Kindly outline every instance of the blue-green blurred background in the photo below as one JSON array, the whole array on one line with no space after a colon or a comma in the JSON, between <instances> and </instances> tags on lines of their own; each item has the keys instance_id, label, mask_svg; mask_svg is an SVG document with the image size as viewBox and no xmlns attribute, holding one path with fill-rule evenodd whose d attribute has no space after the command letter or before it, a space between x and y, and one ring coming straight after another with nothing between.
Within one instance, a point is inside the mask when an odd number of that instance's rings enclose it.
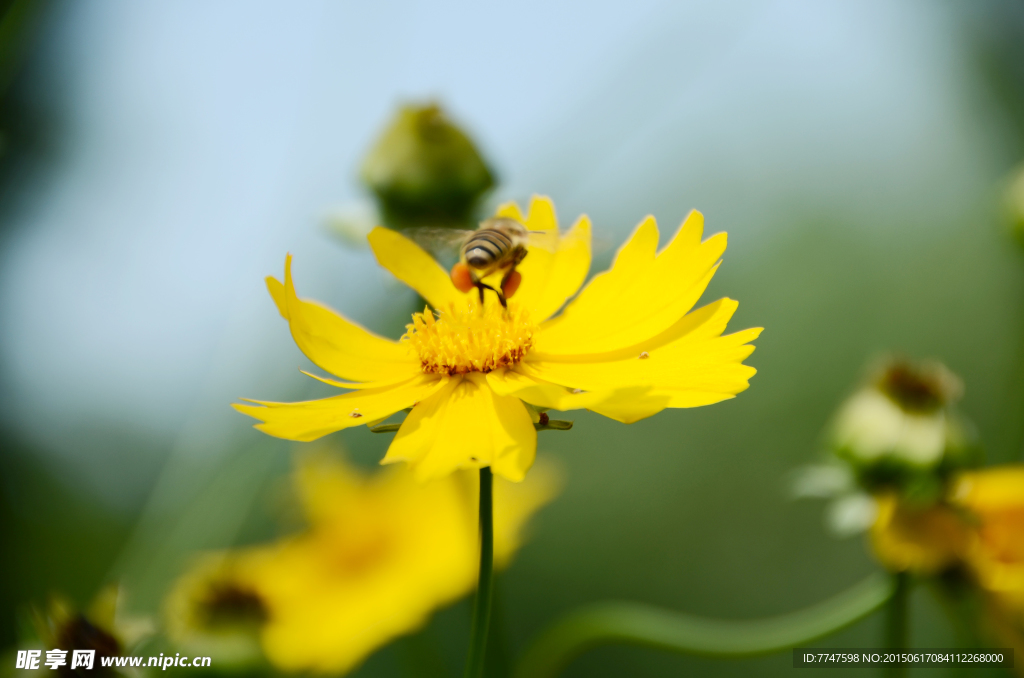
<instances>
[{"instance_id":1,"label":"blue-green blurred background","mask_svg":"<svg viewBox=\"0 0 1024 678\"><path fill-rule=\"evenodd\" d=\"M298 289L378 331L397 337L415 297L379 270L369 251L346 248L323 228L325 214L364 195L354 177L361 158L398 103L436 98L474 137L502 180L490 202L545 193L554 198L564 225L585 211L604 242L617 245L646 213L654 213L668 236L691 207L705 212L709 232L729 231L730 248L705 300L727 295L741 301L732 327L765 326L750 363L759 370L748 393L712 408L670 411L628 427L584 412L570 434L542 434L540 455L560 460L566 471L565 493L536 518L531 539L500 583L502 625L513 655L541 627L580 602L623 597L727 619L787 612L838 593L875 569L862 541L829 536L819 503L788 498L791 469L815 459L828 418L875 356L889 351L943 360L966 381L964 406L993 462L1020 460L1024 437L1024 263L1001 218L1002 181L1024 157L1024 2L678 2L468 3L32 2L18 34L0 27L3 142L0 160L0 491L0 646L15 645L17 610L58 590L84 606L104 581L123 580L137 610L156 612L164 589L193 551L260 540L279 531L278 499L290 467L290 445L261 435L227 405L241 395L283 400L319 392L297 370L307 365L262 286L293 252ZM616 647L590 653L572 665L571 676L789 675L789 654L739 662L694 659ZM438 614L424 634L457 672L468 634L469 606L464 602ZM912 641L923 648L955 642L950 626L923 592L914 599ZM364 464L380 459L389 441L360 429L332 436ZM401 643L370 658L359 676L412 675ZM828 641L831 646L879 645L881 622L875 617Z\"/></svg>"}]
</instances>

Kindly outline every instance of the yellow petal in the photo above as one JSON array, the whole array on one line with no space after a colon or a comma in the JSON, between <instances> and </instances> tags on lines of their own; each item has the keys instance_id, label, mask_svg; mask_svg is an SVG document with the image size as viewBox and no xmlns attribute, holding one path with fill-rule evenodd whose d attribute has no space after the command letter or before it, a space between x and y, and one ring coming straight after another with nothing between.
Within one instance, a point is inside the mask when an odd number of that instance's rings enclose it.
<instances>
[{"instance_id":1,"label":"yellow petal","mask_svg":"<svg viewBox=\"0 0 1024 678\"><path fill-rule=\"evenodd\" d=\"M528 308L535 322L540 322L552 316L577 291L584 281L589 270L591 253L590 248L591 231L589 219L583 215L564 236L559 237L553 251L531 247L528 255L518 267L522 275L522 284L514 299Z\"/></svg>"},{"instance_id":2,"label":"yellow petal","mask_svg":"<svg viewBox=\"0 0 1024 678\"><path fill-rule=\"evenodd\" d=\"M535 406L563 411L585 408L624 423L631 423L653 415L669 406L672 397L647 385L627 386L586 392L579 389L572 389L540 379L529 366L522 366L515 371L495 372L488 374L488 380L497 393L512 395Z\"/></svg>"},{"instance_id":3,"label":"yellow petal","mask_svg":"<svg viewBox=\"0 0 1024 678\"><path fill-rule=\"evenodd\" d=\"M738 307L738 302L728 298L722 298L691 312L680 318L665 330L634 344L610 351L598 353L581 353L570 355L551 354L531 349L529 360L533 362L553 362L582 363L605 362L636 357L642 353L671 344L682 346L684 337L687 342L716 337L723 333L728 321Z\"/></svg>"},{"instance_id":4,"label":"yellow petal","mask_svg":"<svg viewBox=\"0 0 1024 678\"><path fill-rule=\"evenodd\" d=\"M392 381L409 378L419 371L418 362L405 345L378 336L345 319L332 310L316 302L299 299L295 293L291 273L291 254L286 259L284 284L269 276L266 280L268 289L276 304L280 313L288 322L295 342L307 357L322 369L341 377L358 381Z\"/></svg>"},{"instance_id":5,"label":"yellow petal","mask_svg":"<svg viewBox=\"0 0 1024 678\"><path fill-rule=\"evenodd\" d=\"M394 385L408 380L409 375L405 374L398 378L394 378L380 381L368 382L352 382L335 380L300 369L301 373L323 383L339 388L353 390L381 388L387 386Z\"/></svg>"},{"instance_id":6,"label":"yellow petal","mask_svg":"<svg viewBox=\"0 0 1024 678\"><path fill-rule=\"evenodd\" d=\"M558 228L558 224L553 201L547 196L534 195L531 200L528 214L524 223L528 230L534 231L557 232Z\"/></svg>"},{"instance_id":7,"label":"yellow petal","mask_svg":"<svg viewBox=\"0 0 1024 678\"><path fill-rule=\"evenodd\" d=\"M452 283L449 274L425 251L416 243L395 231L377 226L368 236L369 242L380 265L421 295L433 308L447 308L449 303L465 304L465 295L458 291Z\"/></svg>"},{"instance_id":8,"label":"yellow petal","mask_svg":"<svg viewBox=\"0 0 1024 678\"><path fill-rule=\"evenodd\" d=\"M525 407L517 398L498 395L489 387L483 374L471 373L460 377L453 377L447 386L413 408L394 439L382 463L407 461L414 467L417 478L423 480L444 476L459 468L478 468L490 465L495 473L514 481L521 480L532 463L536 448L536 432Z\"/></svg>"},{"instance_id":9,"label":"yellow petal","mask_svg":"<svg viewBox=\"0 0 1024 678\"><path fill-rule=\"evenodd\" d=\"M486 378L489 386L499 395L517 397L536 406L561 410L582 409L593 403L597 394L574 393L568 388L533 378L513 369L500 369L487 373Z\"/></svg>"},{"instance_id":10,"label":"yellow petal","mask_svg":"<svg viewBox=\"0 0 1024 678\"><path fill-rule=\"evenodd\" d=\"M726 234L719 234L700 243L704 217L694 210L686 219L670 244L657 254L658 230L654 218L650 216L640 224L629 241L621 248L611 269L595 277L561 315L544 323L534 342L534 351L554 355L595 354L622 349L662 333L676 323L699 299L714 273L718 261L726 246Z\"/></svg>"},{"instance_id":11,"label":"yellow petal","mask_svg":"<svg viewBox=\"0 0 1024 678\"><path fill-rule=\"evenodd\" d=\"M961 474L954 487L953 498L960 505L978 512L997 511L1009 509L1024 510L1024 465L1014 464L1012 465L998 466Z\"/></svg>"},{"instance_id":12,"label":"yellow petal","mask_svg":"<svg viewBox=\"0 0 1024 678\"><path fill-rule=\"evenodd\" d=\"M640 385L586 392L561 386L533 376L528 366L520 370L499 370L487 374L488 382L497 393L504 395L512 395L535 406L563 411L585 408L624 423L632 423L657 413L669 406L672 396L659 392L646 385Z\"/></svg>"},{"instance_id":13,"label":"yellow petal","mask_svg":"<svg viewBox=\"0 0 1024 678\"><path fill-rule=\"evenodd\" d=\"M296 455L293 477L306 521L312 525L341 520L347 515L352 513L359 501L360 488L365 484L366 478L358 469L344 462L339 455L330 453L330 447L318 445L312 448L304 447Z\"/></svg>"},{"instance_id":14,"label":"yellow petal","mask_svg":"<svg viewBox=\"0 0 1024 678\"><path fill-rule=\"evenodd\" d=\"M911 571L925 573L935 573L948 567L963 550L967 535L965 522L947 506L940 504L925 507L904 504L892 495L887 494L876 497L878 514L870 533L873 550L881 562L892 571Z\"/></svg>"},{"instance_id":15,"label":"yellow petal","mask_svg":"<svg viewBox=\"0 0 1024 678\"><path fill-rule=\"evenodd\" d=\"M285 403L253 401L254 405L233 404L234 409L262 421L254 427L275 437L304 442L311 441L336 431L378 420L426 398L444 386L447 380L433 375L422 375L405 382L374 389L366 389L319 400Z\"/></svg>"},{"instance_id":16,"label":"yellow petal","mask_svg":"<svg viewBox=\"0 0 1024 678\"><path fill-rule=\"evenodd\" d=\"M671 402L671 396L665 393L651 392L647 395L638 397L630 397L626 396L627 388L616 392L617 396L601 402L590 408L592 411L622 423L630 424L654 415L669 406Z\"/></svg>"},{"instance_id":17,"label":"yellow petal","mask_svg":"<svg viewBox=\"0 0 1024 678\"><path fill-rule=\"evenodd\" d=\"M612 409L623 403L642 400L651 393L652 388L648 386L633 386L619 389L585 392L572 389L540 379L514 369L490 371L486 376L488 384L497 394L513 396L538 407L566 411L581 409L591 409L596 411L600 406Z\"/></svg>"},{"instance_id":18,"label":"yellow petal","mask_svg":"<svg viewBox=\"0 0 1024 678\"><path fill-rule=\"evenodd\" d=\"M261 638L268 657L278 668L296 672L346 673L376 649L424 624L433 611L470 592L477 581L478 538L477 525L478 478L472 471L456 473L430 483L416 483L411 470L401 465L367 477L329 455L303 455L295 478L305 504L317 507L307 515L309 527L301 534L235 554L238 583L255 593L266 607L268 619ZM497 479L494 484L495 565L505 564L520 542L524 522L557 491L558 478L542 465L521 485Z\"/></svg>"},{"instance_id":19,"label":"yellow petal","mask_svg":"<svg viewBox=\"0 0 1024 678\"><path fill-rule=\"evenodd\" d=\"M531 470L529 477L525 482L513 483L499 477L494 481L494 558L496 567L505 567L523 540L524 526L529 517L538 509L552 500L560 491L562 484L561 472L552 463L538 463ZM477 505L479 482L473 482L472 486L477 490L472 497L472 505Z\"/></svg>"},{"instance_id":20,"label":"yellow petal","mask_svg":"<svg viewBox=\"0 0 1024 678\"><path fill-rule=\"evenodd\" d=\"M518 204L514 201L510 201L499 205L495 213L495 216L500 217L504 217L513 219L525 225L526 221Z\"/></svg>"},{"instance_id":21,"label":"yellow petal","mask_svg":"<svg viewBox=\"0 0 1024 678\"><path fill-rule=\"evenodd\" d=\"M692 313L646 343L635 344L627 354L621 350L604 354L569 357L563 360L558 356L530 354L516 369L525 375L571 388L598 392L635 386L646 386L651 388L645 399L649 401L636 412L625 416L632 417L646 411L656 411L657 398L665 399L663 407L692 407L714 403L731 397L748 387L748 380L757 370L741 363L755 348L747 343L757 337L761 330L754 328L724 336L720 335L738 305L734 300L722 299Z\"/></svg>"},{"instance_id":22,"label":"yellow petal","mask_svg":"<svg viewBox=\"0 0 1024 678\"><path fill-rule=\"evenodd\" d=\"M518 205L513 202L502 204L496 211L496 216L513 218L524 224L532 233L528 254L518 268L522 276L522 283L515 297L517 303L527 308L533 321L539 323L554 314L581 286L589 270L590 262L590 221L585 215L565 234L560 236L554 205L549 197L534 195L531 201L528 216L524 217Z\"/></svg>"},{"instance_id":23,"label":"yellow petal","mask_svg":"<svg viewBox=\"0 0 1024 678\"><path fill-rule=\"evenodd\" d=\"M333 483L344 495L334 497L343 508L317 518L306 533L245 553L246 574L268 609L268 621L262 630L264 647L271 662L285 670L339 674L349 671L374 650L424 624L432 611L467 593L475 580L476 534L474 516L462 484L450 477L435 483L417 484L408 473L395 468L356 483Z\"/></svg>"}]
</instances>

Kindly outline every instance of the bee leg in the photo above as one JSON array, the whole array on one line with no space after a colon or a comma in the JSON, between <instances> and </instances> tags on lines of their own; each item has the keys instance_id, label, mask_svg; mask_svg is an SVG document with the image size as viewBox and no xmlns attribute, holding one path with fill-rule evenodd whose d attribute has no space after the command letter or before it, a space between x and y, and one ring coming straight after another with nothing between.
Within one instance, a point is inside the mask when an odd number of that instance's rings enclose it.
<instances>
[{"instance_id":1,"label":"bee leg","mask_svg":"<svg viewBox=\"0 0 1024 678\"><path fill-rule=\"evenodd\" d=\"M481 282L477 282L476 285L478 289L480 298L481 305L483 304L484 298L484 290L486 289L495 293L502 306L507 309L507 302L504 295L500 290Z\"/></svg>"}]
</instances>

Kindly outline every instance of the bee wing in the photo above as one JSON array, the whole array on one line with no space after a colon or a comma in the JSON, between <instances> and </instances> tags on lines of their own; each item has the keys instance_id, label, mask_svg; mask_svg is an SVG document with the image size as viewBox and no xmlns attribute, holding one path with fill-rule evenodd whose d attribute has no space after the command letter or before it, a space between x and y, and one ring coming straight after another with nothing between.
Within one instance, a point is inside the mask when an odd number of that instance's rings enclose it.
<instances>
[{"instance_id":1,"label":"bee wing","mask_svg":"<svg viewBox=\"0 0 1024 678\"><path fill-rule=\"evenodd\" d=\"M559 240L558 231L550 230L544 231L538 230L536 231L529 231L528 242L530 248L535 248L544 250L553 253L557 251L559 246ZM592 255L596 255L604 253L612 249L612 239L602 233L591 237L591 251Z\"/></svg>"},{"instance_id":2,"label":"bee wing","mask_svg":"<svg viewBox=\"0 0 1024 678\"><path fill-rule=\"evenodd\" d=\"M557 230L533 230L528 232L528 247L534 248L553 253L557 251L559 243L559 235Z\"/></svg>"},{"instance_id":3,"label":"bee wing","mask_svg":"<svg viewBox=\"0 0 1024 678\"><path fill-rule=\"evenodd\" d=\"M457 255L462 244L474 231L469 230L435 227L416 227L406 229L402 232L437 258L445 256Z\"/></svg>"}]
</instances>

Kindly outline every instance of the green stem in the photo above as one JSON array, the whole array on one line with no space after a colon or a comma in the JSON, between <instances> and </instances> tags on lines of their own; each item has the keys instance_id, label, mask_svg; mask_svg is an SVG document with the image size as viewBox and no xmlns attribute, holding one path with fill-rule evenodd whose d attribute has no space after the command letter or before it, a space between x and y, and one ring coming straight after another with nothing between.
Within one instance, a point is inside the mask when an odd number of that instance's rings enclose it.
<instances>
[{"instance_id":1,"label":"green stem","mask_svg":"<svg viewBox=\"0 0 1024 678\"><path fill-rule=\"evenodd\" d=\"M504 622L502 588L499 574L495 574L492 582L493 592L490 622L487 641L486 674L491 678L511 678L511 663L507 647L506 634Z\"/></svg>"},{"instance_id":2,"label":"green stem","mask_svg":"<svg viewBox=\"0 0 1024 678\"><path fill-rule=\"evenodd\" d=\"M489 467L480 468L480 485L479 524L481 548L480 553L480 566L477 592L474 607L470 645L464 674L465 678L480 678L483 674L484 662L493 593L493 519L492 474Z\"/></svg>"},{"instance_id":3,"label":"green stem","mask_svg":"<svg viewBox=\"0 0 1024 678\"><path fill-rule=\"evenodd\" d=\"M975 649L983 646L975 627L978 612L971 606L972 601L968 592L964 590L966 583L939 577L928 579L929 588L944 611L956 634L958 647ZM973 670L969 664L954 664L951 669L951 676L969 676Z\"/></svg>"},{"instance_id":4,"label":"green stem","mask_svg":"<svg viewBox=\"0 0 1024 678\"><path fill-rule=\"evenodd\" d=\"M906 649L908 645L908 604L910 585L910 575L904 571L892 575L893 593L887 604L885 634L886 632L886 648L898 651ZM887 664L886 675L890 678L901 678L906 675L906 667L897 663Z\"/></svg>"},{"instance_id":5,"label":"green stem","mask_svg":"<svg viewBox=\"0 0 1024 678\"><path fill-rule=\"evenodd\" d=\"M889 578L876 575L828 601L793 613L754 621L727 621L703 618L635 603L617 602L600 603L571 613L548 629L527 649L515 673L516 678L554 678L578 655L596 646L615 643L629 644L687 654L717 657L741 657L772 653L803 645L853 624L883 606L893 593L893 584Z\"/></svg>"}]
</instances>

